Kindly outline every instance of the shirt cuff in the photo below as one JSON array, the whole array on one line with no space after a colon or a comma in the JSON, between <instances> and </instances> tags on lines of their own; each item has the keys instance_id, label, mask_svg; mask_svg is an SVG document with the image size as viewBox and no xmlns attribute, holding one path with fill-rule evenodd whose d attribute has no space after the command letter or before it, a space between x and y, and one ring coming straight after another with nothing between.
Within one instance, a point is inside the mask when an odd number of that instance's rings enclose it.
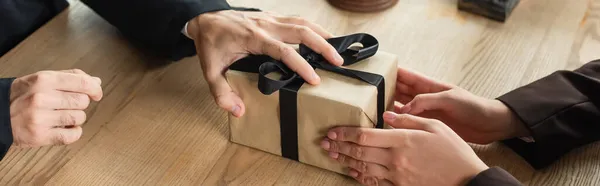
<instances>
[{"instance_id":1,"label":"shirt cuff","mask_svg":"<svg viewBox=\"0 0 600 186\"><path fill-rule=\"evenodd\" d=\"M0 160L2 160L9 150L9 149L13 142L13 138L12 131L10 115L10 92L11 86L15 78L0 78Z\"/></svg>"},{"instance_id":2,"label":"shirt cuff","mask_svg":"<svg viewBox=\"0 0 600 186\"><path fill-rule=\"evenodd\" d=\"M509 173L502 169L498 167L492 167L482 172L481 172L472 179L465 185L468 186L521 186L522 184L515 178Z\"/></svg>"},{"instance_id":3,"label":"shirt cuff","mask_svg":"<svg viewBox=\"0 0 600 186\"><path fill-rule=\"evenodd\" d=\"M190 39L192 39L189 35L187 31L187 29L189 21L187 22L186 22L182 30L181 29L181 33Z\"/></svg>"}]
</instances>

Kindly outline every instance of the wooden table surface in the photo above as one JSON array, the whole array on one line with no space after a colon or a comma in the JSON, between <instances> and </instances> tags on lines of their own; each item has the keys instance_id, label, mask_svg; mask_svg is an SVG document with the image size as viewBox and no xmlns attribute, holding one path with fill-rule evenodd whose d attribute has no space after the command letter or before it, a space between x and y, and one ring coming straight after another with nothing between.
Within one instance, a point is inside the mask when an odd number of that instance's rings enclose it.
<instances>
[{"instance_id":1,"label":"wooden table surface","mask_svg":"<svg viewBox=\"0 0 600 186\"><path fill-rule=\"evenodd\" d=\"M103 79L104 99L90 106L82 138L72 145L25 149L13 148L0 163L0 185L271 185L357 185L352 179L229 142L226 114L214 104L207 85L201 75L201 68L195 56L163 67L155 67L151 64L158 61L131 46L115 29L84 5L74 0L71 6L0 59L0 76L21 76L41 70L79 68ZM320 24L337 35L359 32L368 32L380 39L381 49L398 55L400 65L463 87L479 95L492 98L560 69L573 69L593 59L600 58L600 0L522 0L508 21L503 24L456 10L456 0L402 0L393 8L383 12L367 14L351 13L334 9L323 0L230 0L231 4L257 7L290 15L299 15ZM474 146L479 156L490 166L502 166L527 185L600 185L600 142L575 150L545 170L535 171L509 149L501 145Z\"/></svg>"}]
</instances>

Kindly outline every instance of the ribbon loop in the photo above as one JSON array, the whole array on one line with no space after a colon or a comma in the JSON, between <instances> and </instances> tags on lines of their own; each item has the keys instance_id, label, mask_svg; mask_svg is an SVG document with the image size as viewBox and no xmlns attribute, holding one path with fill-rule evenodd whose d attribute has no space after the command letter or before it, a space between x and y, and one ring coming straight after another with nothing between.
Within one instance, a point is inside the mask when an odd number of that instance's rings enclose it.
<instances>
[{"instance_id":1,"label":"ribbon loop","mask_svg":"<svg viewBox=\"0 0 600 186\"><path fill-rule=\"evenodd\" d=\"M258 89L265 95L269 95L292 83L295 79L301 77L295 72L294 72L281 62L264 55L254 55L241 59L230 66L231 69L249 72L259 73ZM341 37L331 38L327 40L338 52L342 56L344 60L343 66L351 65L376 54L379 45L377 39L368 34L363 33L359 33ZM299 53L315 69L321 69L361 80L370 84L375 85L379 82L376 78L367 77L373 74L338 67L333 65L326 61L322 55L309 48L305 45L301 44ZM272 79L266 76L271 72L276 72L282 75L280 79ZM349 48L355 43L361 43L363 47L357 50Z\"/></svg>"},{"instance_id":2,"label":"ribbon loop","mask_svg":"<svg viewBox=\"0 0 600 186\"><path fill-rule=\"evenodd\" d=\"M278 90L282 88L293 81L298 75L282 63L276 62L264 62L259 67L259 73L261 77L258 82L259 86L259 90L265 95L269 95ZM280 73L281 77L277 80L269 78L267 75L274 72Z\"/></svg>"}]
</instances>

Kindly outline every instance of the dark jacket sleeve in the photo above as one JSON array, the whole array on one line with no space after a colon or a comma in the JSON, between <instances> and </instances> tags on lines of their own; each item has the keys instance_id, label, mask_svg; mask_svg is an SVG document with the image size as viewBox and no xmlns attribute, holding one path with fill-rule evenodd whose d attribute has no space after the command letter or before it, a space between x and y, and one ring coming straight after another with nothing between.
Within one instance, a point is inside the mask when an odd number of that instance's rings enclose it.
<instances>
[{"instance_id":1,"label":"dark jacket sleeve","mask_svg":"<svg viewBox=\"0 0 600 186\"><path fill-rule=\"evenodd\" d=\"M466 186L518 186L522 185L521 183L510 174L504 170L498 167L492 167L482 172L477 175L466 184Z\"/></svg>"},{"instance_id":2,"label":"dark jacket sleeve","mask_svg":"<svg viewBox=\"0 0 600 186\"><path fill-rule=\"evenodd\" d=\"M516 116L526 125L530 132L534 142L527 142L518 138L505 140L502 142L520 155L534 168L539 169L546 167L565 154L572 150L600 139L600 59L588 63L573 71L558 71L548 76L510 92L498 98L511 109Z\"/></svg>"},{"instance_id":3,"label":"dark jacket sleeve","mask_svg":"<svg viewBox=\"0 0 600 186\"><path fill-rule=\"evenodd\" d=\"M0 160L2 160L8 151L13 142L13 138L11 125L10 112L10 89L14 78L1 78L0 81Z\"/></svg>"},{"instance_id":4,"label":"dark jacket sleeve","mask_svg":"<svg viewBox=\"0 0 600 186\"><path fill-rule=\"evenodd\" d=\"M181 31L186 23L193 18L203 13L215 11L231 9L228 3L224 0L81 0L88 6L104 19L114 26L127 38L134 44L152 54L172 60L178 60L182 58L194 55L196 53L193 41L181 33Z\"/></svg>"}]
</instances>

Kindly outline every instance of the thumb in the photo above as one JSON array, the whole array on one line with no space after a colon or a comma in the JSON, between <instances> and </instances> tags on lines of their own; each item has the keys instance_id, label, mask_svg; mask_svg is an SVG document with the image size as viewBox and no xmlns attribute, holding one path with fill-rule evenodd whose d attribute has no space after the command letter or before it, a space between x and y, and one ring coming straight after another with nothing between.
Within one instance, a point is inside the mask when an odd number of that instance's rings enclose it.
<instances>
[{"instance_id":1,"label":"thumb","mask_svg":"<svg viewBox=\"0 0 600 186\"><path fill-rule=\"evenodd\" d=\"M245 106L241 98L237 94L233 92L226 79L221 75L219 75L213 79L209 80L209 85L214 98L218 106L227 111L231 113L236 117L242 116L245 112Z\"/></svg>"},{"instance_id":2,"label":"thumb","mask_svg":"<svg viewBox=\"0 0 600 186\"><path fill-rule=\"evenodd\" d=\"M443 92L432 93L424 94L420 94L414 97L410 102L403 106L399 108L397 108L397 112L403 114L409 114L416 115L420 114L425 111L429 110L433 110L442 109L446 103L448 91Z\"/></svg>"},{"instance_id":3,"label":"thumb","mask_svg":"<svg viewBox=\"0 0 600 186\"><path fill-rule=\"evenodd\" d=\"M385 122L395 129L405 129L422 130L426 130L428 127L428 119L412 115L406 114L397 114L389 111L384 113L383 117Z\"/></svg>"},{"instance_id":4,"label":"thumb","mask_svg":"<svg viewBox=\"0 0 600 186\"><path fill-rule=\"evenodd\" d=\"M81 126L74 126L76 127L68 128L61 128L63 127L54 128L53 140L54 144L69 144L73 143L78 140L81 136L82 134L82 130Z\"/></svg>"}]
</instances>

